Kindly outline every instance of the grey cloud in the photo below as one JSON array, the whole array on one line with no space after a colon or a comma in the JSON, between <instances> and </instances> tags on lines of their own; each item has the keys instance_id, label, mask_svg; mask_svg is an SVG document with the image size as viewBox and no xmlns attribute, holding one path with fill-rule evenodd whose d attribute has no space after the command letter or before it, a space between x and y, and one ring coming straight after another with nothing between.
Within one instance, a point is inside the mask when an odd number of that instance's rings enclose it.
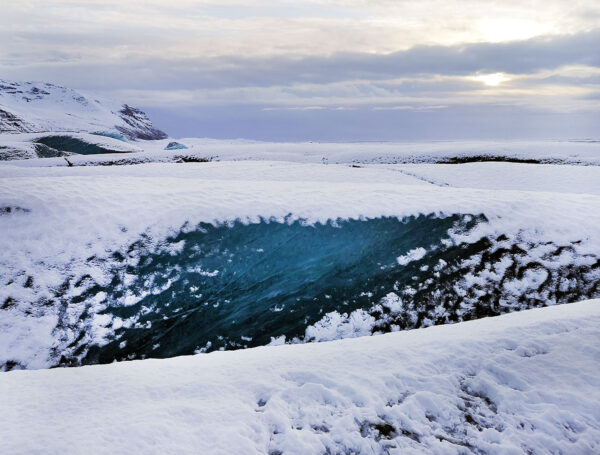
<instances>
[{"instance_id":1,"label":"grey cloud","mask_svg":"<svg viewBox=\"0 0 600 455\"><path fill-rule=\"evenodd\" d=\"M159 108L155 102L145 108L160 127L175 136L241 137L272 140L366 140L531 137L576 137L597 134L598 112L559 113L514 106L491 105L498 100L489 100L476 106L468 106L466 100L456 98L457 93L475 93L484 86L480 82L433 77L437 75L462 76L480 72L484 73L503 72L527 75L568 65L584 65L600 67L600 28L588 33L507 43L470 44L457 46L421 46L387 55L356 53L340 53L325 57L295 56L263 58L202 58L175 60L166 55L161 58L146 59L127 57L94 62L56 52L48 53L43 62L31 60L26 66L0 59L0 76L8 79L29 80L33 78L81 89L104 91L108 94L138 90L159 95L163 92L176 91L204 92L214 103L200 101L193 107L169 107L167 100ZM521 87L532 87L547 83L574 86L598 84L598 76L582 77L553 75L548 77L514 80ZM350 105L362 96L367 102L352 109L305 109L301 101L313 102L311 98L333 99L330 106ZM587 100L594 105L598 93L571 98L576 103ZM393 100L395 96L429 98L423 101ZM368 98L379 99L378 103L368 103ZM280 108L299 105L297 110ZM321 100L315 100L313 106L321 106ZM413 78L409 80L390 81L390 79ZM404 103L415 108L403 108Z\"/></svg>"},{"instance_id":2,"label":"grey cloud","mask_svg":"<svg viewBox=\"0 0 600 455\"><path fill-rule=\"evenodd\" d=\"M544 77L526 80L526 79L520 81L520 85L527 85L531 86L538 85L541 83L549 84L568 85L575 85L579 86L588 85L600 85L600 74L588 75L590 74L583 74L579 76L575 75L563 75L557 74Z\"/></svg>"},{"instance_id":3,"label":"grey cloud","mask_svg":"<svg viewBox=\"0 0 600 455\"><path fill-rule=\"evenodd\" d=\"M585 100L590 100L594 101L596 100L600 101L600 91L596 91L585 95L579 96L578 99ZM600 125L600 115L597 111L594 115L594 120L595 118L596 123Z\"/></svg>"},{"instance_id":4,"label":"grey cloud","mask_svg":"<svg viewBox=\"0 0 600 455\"><path fill-rule=\"evenodd\" d=\"M232 59L226 61L228 68L224 70L208 68L208 73L200 77L200 83L210 86L269 85L285 85L291 82L304 83L326 83L357 79L377 80L435 74L448 75L465 75L477 72L502 72L523 74L575 64L600 66L600 53L597 48L600 41L600 29L592 32L554 38L539 38L526 41L503 43L485 43L455 46L419 46L408 50L386 55L364 54L338 54L328 57L261 59Z\"/></svg>"},{"instance_id":5,"label":"grey cloud","mask_svg":"<svg viewBox=\"0 0 600 455\"><path fill-rule=\"evenodd\" d=\"M43 78L82 88L105 89L217 89L235 87L253 87L286 86L296 84L322 84L361 79L375 81L405 77L419 77L429 75L466 75L478 72L502 72L522 74L529 74L542 70L577 64L581 65L600 66L600 53L597 46L600 41L600 28L590 32L551 38L538 38L525 41L502 43L485 43L451 46L420 46L404 51L383 55L359 53L341 53L330 56L253 58L230 57L172 60L168 58L140 59L130 58L92 63L77 62L38 65L34 62L24 67L4 66L5 77L21 74L38 74Z\"/></svg>"}]
</instances>

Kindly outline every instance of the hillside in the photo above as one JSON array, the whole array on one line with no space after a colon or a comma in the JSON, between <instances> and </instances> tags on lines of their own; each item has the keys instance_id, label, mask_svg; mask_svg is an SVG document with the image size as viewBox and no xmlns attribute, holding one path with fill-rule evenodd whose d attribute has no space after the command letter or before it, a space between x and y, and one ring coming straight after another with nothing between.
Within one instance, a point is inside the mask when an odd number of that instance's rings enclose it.
<instances>
[{"instance_id":1,"label":"hillside","mask_svg":"<svg viewBox=\"0 0 600 455\"><path fill-rule=\"evenodd\" d=\"M166 134L155 127L143 111L130 106L89 96L71 89L47 83L25 82L16 82L0 80L0 133L77 132L100 133L117 137L121 136L130 140L151 140L167 138Z\"/></svg>"}]
</instances>

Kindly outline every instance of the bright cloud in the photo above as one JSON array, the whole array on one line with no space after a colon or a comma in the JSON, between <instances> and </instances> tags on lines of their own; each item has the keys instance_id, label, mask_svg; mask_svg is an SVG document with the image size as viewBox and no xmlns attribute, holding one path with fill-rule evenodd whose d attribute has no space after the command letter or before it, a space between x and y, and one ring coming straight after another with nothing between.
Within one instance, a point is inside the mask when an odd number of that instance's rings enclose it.
<instances>
[{"instance_id":1,"label":"bright cloud","mask_svg":"<svg viewBox=\"0 0 600 455\"><path fill-rule=\"evenodd\" d=\"M508 76L503 73L499 72L499 73L484 74L473 76L472 79L476 81L479 81L485 84L485 85L494 87L499 85L504 82L511 80Z\"/></svg>"},{"instance_id":2,"label":"bright cloud","mask_svg":"<svg viewBox=\"0 0 600 455\"><path fill-rule=\"evenodd\" d=\"M527 39L537 36L578 33L600 27L600 8L595 0L572 2L566 8L564 0L482 2L477 0L367 1L285 1L273 2L201 1L173 0L168 2L131 0L125 1L30 0L4 3L0 20L3 39L13 46L3 46L0 55L19 63L15 50L27 50L26 56L49 49L68 55L73 59L102 58L116 59L134 56L170 55L174 57L293 54L298 55L325 55L343 51L389 53L419 45L452 45L465 42L499 42Z\"/></svg>"}]
</instances>

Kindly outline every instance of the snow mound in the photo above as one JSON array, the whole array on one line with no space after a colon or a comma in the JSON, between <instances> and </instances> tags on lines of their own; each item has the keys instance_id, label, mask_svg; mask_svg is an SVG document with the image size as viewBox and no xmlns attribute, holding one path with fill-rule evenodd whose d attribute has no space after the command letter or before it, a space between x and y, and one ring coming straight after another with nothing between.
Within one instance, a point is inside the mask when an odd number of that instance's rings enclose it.
<instances>
[{"instance_id":1,"label":"snow mound","mask_svg":"<svg viewBox=\"0 0 600 455\"><path fill-rule=\"evenodd\" d=\"M600 378L600 301L586 301L445 326L328 343L257 348L249 350L206 354L162 360L147 360L69 369L0 373L0 437L5 453L108 453L305 454L310 453L439 454L490 453L598 453L600 449Z\"/></svg>"}]
</instances>

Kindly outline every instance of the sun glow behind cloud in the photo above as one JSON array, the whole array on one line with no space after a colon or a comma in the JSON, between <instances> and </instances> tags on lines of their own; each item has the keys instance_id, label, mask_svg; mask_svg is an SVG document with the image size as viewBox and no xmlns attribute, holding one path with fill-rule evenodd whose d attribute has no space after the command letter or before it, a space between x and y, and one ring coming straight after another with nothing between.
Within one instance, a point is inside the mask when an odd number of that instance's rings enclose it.
<instances>
[{"instance_id":1,"label":"sun glow behind cloud","mask_svg":"<svg viewBox=\"0 0 600 455\"><path fill-rule=\"evenodd\" d=\"M500 73L483 74L470 77L473 80L481 82L486 85L491 87L495 87L511 79L503 73L499 72Z\"/></svg>"}]
</instances>

